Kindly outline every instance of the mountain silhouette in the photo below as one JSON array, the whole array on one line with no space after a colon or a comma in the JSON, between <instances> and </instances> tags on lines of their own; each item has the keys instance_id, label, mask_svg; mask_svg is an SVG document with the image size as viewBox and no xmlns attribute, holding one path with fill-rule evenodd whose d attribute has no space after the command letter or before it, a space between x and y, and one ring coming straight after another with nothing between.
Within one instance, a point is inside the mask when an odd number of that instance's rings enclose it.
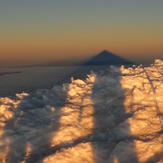
<instances>
[{"instance_id":1,"label":"mountain silhouette","mask_svg":"<svg viewBox=\"0 0 163 163\"><path fill-rule=\"evenodd\" d=\"M134 64L134 63L126 59L119 56L108 51L105 50L103 51L102 52L95 55L91 58L89 60L75 59L67 59L63 60L65 59L58 61L57 60L55 61L45 62L45 63L33 65L34 66L46 66L44 67L53 66L58 66L56 67L61 66L92 66L90 65L95 66L105 65L109 65L122 66L120 65L130 66Z\"/></svg>"},{"instance_id":2,"label":"mountain silhouette","mask_svg":"<svg viewBox=\"0 0 163 163\"><path fill-rule=\"evenodd\" d=\"M118 65L116 66L125 65L131 65L134 63L130 61L114 54L105 50L95 56L85 63L83 64L84 66L95 65Z\"/></svg>"}]
</instances>

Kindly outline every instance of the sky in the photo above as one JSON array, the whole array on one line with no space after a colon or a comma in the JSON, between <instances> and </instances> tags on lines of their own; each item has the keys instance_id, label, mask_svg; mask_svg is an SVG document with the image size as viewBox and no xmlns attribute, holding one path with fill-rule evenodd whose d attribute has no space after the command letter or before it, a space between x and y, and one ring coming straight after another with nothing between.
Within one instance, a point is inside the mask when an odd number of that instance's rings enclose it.
<instances>
[{"instance_id":1,"label":"sky","mask_svg":"<svg viewBox=\"0 0 163 163\"><path fill-rule=\"evenodd\" d=\"M57 60L74 57L80 58L99 53L105 49L118 55L130 58L134 58L141 57L139 58L159 57L163 56L163 17L162 19L163 11L162 9L163 5L163 1L160 0L156 1L150 0L146 1L138 0L137 1L131 0L81 0L44 0L34 1L30 0L26 1L18 0L0 0L0 64L10 63L11 64L23 64Z\"/></svg>"}]
</instances>

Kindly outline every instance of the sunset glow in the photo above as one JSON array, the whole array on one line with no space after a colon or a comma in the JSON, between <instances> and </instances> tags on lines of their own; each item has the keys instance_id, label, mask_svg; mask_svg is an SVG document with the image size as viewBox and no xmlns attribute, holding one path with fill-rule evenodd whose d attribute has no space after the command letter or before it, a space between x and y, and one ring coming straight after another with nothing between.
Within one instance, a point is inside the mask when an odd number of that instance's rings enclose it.
<instances>
[{"instance_id":1,"label":"sunset glow","mask_svg":"<svg viewBox=\"0 0 163 163\"><path fill-rule=\"evenodd\" d=\"M143 55L145 57L150 55L162 56L163 52L162 44L163 40L163 25L162 21L163 9L162 11L163 2L161 1L157 2L149 1L145 3L141 1L133 2L126 0L122 2L118 1L113 2L109 1L80 2L78 1L59 1L55 2L51 0L35 2L26 2L17 0L15 1L0 1L0 16L1 26L0 33L1 37L0 52L0 60L24 60L36 62L41 62L47 60L55 59L59 57L63 58L67 58L75 56L86 56L96 54L105 49L119 55L131 58L139 57Z\"/></svg>"}]
</instances>

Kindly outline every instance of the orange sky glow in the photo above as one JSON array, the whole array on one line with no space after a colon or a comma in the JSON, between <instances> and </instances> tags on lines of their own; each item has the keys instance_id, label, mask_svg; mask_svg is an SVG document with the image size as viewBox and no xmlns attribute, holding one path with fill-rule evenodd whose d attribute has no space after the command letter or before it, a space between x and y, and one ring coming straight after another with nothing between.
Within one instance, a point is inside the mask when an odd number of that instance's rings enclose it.
<instances>
[{"instance_id":1,"label":"orange sky glow","mask_svg":"<svg viewBox=\"0 0 163 163\"><path fill-rule=\"evenodd\" d=\"M36 62L41 62L51 60L56 60L59 58L82 57L86 57L97 54L101 51L106 50L110 51L118 55L130 58L147 57L159 57L163 56L163 48L162 44L163 40L163 25L162 18L163 12L162 8L163 2L154 2L150 1L145 4L144 2L132 2L128 0L124 2L105 2L107 1L99 2L95 1L94 3L88 2L79 2L73 1L73 3L67 2L54 2L50 0L46 3L42 1L38 4L35 2L22 2L18 1L12 2L3 2L0 6L0 15L3 15L0 19L2 26L0 30L1 37L0 40L0 62L12 60L18 61L25 60Z\"/></svg>"}]
</instances>

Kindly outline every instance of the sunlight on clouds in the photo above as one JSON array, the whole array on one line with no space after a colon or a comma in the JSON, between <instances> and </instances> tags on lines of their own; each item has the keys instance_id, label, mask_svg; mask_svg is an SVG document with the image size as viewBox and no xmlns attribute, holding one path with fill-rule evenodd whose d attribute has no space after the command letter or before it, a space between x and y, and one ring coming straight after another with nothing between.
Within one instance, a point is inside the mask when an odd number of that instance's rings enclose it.
<instances>
[{"instance_id":1,"label":"sunlight on clouds","mask_svg":"<svg viewBox=\"0 0 163 163\"><path fill-rule=\"evenodd\" d=\"M162 89L162 85L163 85L161 80L154 80L157 78L161 78L161 67L161 62L156 60L155 65L150 67L144 68L143 67L124 69L126 70L120 69L125 76L122 77L121 82L122 87L125 91L125 95L124 106L126 113L131 114L135 114L130 118L121 124L121 130L124 134L140 138L140 140L134 140L134 146L136 155L139 162L143 162L150 161L155 162L163 153L163 147L162 145L163 141L163 137L154 137L155 133L159 133L162 129L163 123L162 125L161 113L163 112L161 99L163 90ZM133 74L133 77L126 75L127 74Z\"/></svg>"},{"instance_id":2,"label":"sunlight on clouds","mask_svg":"<svg viewBox=\"0 0 163 163\"><path fill-rule=\"evenodd\" d=\"M147 160L150 160L150 162L155 162L159 157L163 155L163 145L162 147L163 142L163 138L162 136L157 138L156 138L153 140L145 142L137 140L134 141L135 145L135 151L137 155L139 162L147 162Z\"/></svg>"},{"instance_id":3,"label":"sunlight on clouds","mask_svg":"<svg viewBox=\"0 0 163 163\"><path fill-rule=\"evenodd\" d=\"M60 127L56 133L55 132L51 142L51 147L52 147L61 143L71 143L71 140L73 143L73 140L79 139L86 136L90 135L93 127L93 117L83 117L83 113L81 116L81 122L79 122L79 117L75 116L78 115L80 115L80 110L76 111L72 110L72 108L62 108L62 112L63 116L61 116L60 121ZM68 114L68 110L70 111ZM66 110L65 112L63 111ZM65 113L65 117L64 115Z\"/></svg>"},{"instance_id":4,"label":"sunlight on clouds","mask_svg":"<svg viewBox=\"0 0 163 163\"><path fill-rule=\"evenodd\" d=\"M92 98L85 97L86 93L85 89L81 89L87 85L81 80L73 80L72 78L72 83L68 85L64 85L63 88L66 92L67 89L67 97L66 101L69 101L69 103L73 103L61 108L61 116L59 121L60 123L60 127L57 132L55 132L51 142L51 147L52 147L61 143L73 143L73 140L82 139L87 136L91 135L94 124L93 125L94 120L92 115L94 111L94 109L92 105L93 103L91 99ZM78 107L74 107L74 104L78 105L76 106Z\"/></svg>"},{"instance_id":5,"label":"sunlight on clouds","mask_svg":"<svg viewBox=\"0 0 163 163\"><path fill-rule=\"evenodd\" d=\"M6 121L8 116L2 117L2 115L7 111L5 110L9 110L7 109L10 108L5 105L1 105L0 108L0 115L1 113L0 122L0 138L4 141L0 141L0 162L6 163L8 158L7 156L9 151L9 143L10 145L9 139L4 137L3 134L4 136L4 130L3 130L5 126L5 121ZM6 99L5 101L7 101ZM9 118L11 118L10 116Z\"/></svg>"},{"instance_id":6,"label":"sunlight on clouds","mask_svg":"<svg viewBox=\"0 0 163 163\"><path fill-rule=\"evenodd\" d=\"M85 81L71 79L71 83L66 83L61 86L55 86L51 89L41 89L34 93L30 94L22 93L10 98L0 98L0 162L6 163L9 162L20 162L24 163L29 162L45 163L52 162L106 162L112 163L129 162L154 162L161 161L163 154L163 138L162 134L163 124L163 105L162 94L163 90L162 71L163 62L158 60L149 67L140 66L126 69L123 67L119 68L112 66L107 70L108 74L100 73L100 74L92 72Z\"/></svg>"},{"instance_id":7,"label":"sunlight on clouds","mask_svg":"<svg viewBox=\"0 0 163 163\"><path fill-rule=\"evenodd\" d=\"M24 159L23 159L22 163L26 163L26 161L30 155L32 151L31 144L29 143L27 143L26 148Z\"/></svg>"},{"instance_id":8,"label":"sunlight on clouds","mask_svg":"<svg viewBox=\"0 0 163 163\"><path fill-rule=\"evenodd\" d=\"M10 142L11 140L5 136L6 133L4 132L7 132L6 129L3 128L7 127L5 125L6 122L11 122L14 117L13 110L17 108L23 98L24 97L29 95L25 93L21 93L23 94L16 94L17 98L16 100L8 98L9 97L1 98L0 99L0 103L4 104L2 105L0 105L0 136L1 139L0 144L0 162L6 163L11 159L8 157L10 150L10 146L11 142ZM18 117L14 124L15 127L19 119Z\"/></svg>"},{"instance_id":9,"label":"sunlight on clouds","mask_svg":"<svg viewBox=\"0 0 163 163\"><path fill-rule=\"evenodd\" d=\"M94 111L94 107L92 106L93 102L89 96L92 92L91 90L93 86L93 82L94 80L93 78L91 83L89 80L90 84L86 85L85 81L79 80L74 80L72 77L72 83L70 84L64 84L63 86L63 90L67 92L67 96L66 101L69 101L69 104L61 108L61 115L59 122L59 129L55 132L52 134L51 143L51 148L52 148L58 145L62 146L63 145L69 144L71 146L67 149L63 149L62 152L58 151L56 153L54 156L50 156L44 159L44 163L49 162L47 161L55 162L58 160L61 162L93 162L95 161L96 153L94 149L93 148L91 143L83 143L83 140L90 136L94 127L94 119L93 115Z\"/></svg>"},{"instance_id":10,"label":"sunlight on clouds","mask_svg":"<svg viewBox=\"0 0 163 163\"><path fill-rule=\"evenodd\" d=\"M96 152L92 146L92 144L90 143L81 143L72 148L65 149L61 149L61 151L57 151L55 154L56 155L48 156L48 157L44 159L42 163L56 162L63 163L78 163L76 162L80 163L85 162L90 163L94 163L96 159Z\"/></svg>"},{"instance_id":11,"label":"sunlight on clouds","mask_svg":"<svg viewBox=\"0 0 163 163\"><path fill-rule=\"evenodd\" d=\"M114 155L113 163L119 163L118 158L115 156Z\"/></svg>"},{"instance_id":12,"label":"sunlight on clouds","mask_svg":"<svg viewBox=\"0 0 163 163\"><path fill-rule=\"evenodd\" d=\"M7 163L9 159L8 156L9 150L10 152L9 146L10 142L8 138L3 138L3 142L0 143L0 162ZM2 132L1 133L2 135Z\"/></svg>"}]
</instances>

